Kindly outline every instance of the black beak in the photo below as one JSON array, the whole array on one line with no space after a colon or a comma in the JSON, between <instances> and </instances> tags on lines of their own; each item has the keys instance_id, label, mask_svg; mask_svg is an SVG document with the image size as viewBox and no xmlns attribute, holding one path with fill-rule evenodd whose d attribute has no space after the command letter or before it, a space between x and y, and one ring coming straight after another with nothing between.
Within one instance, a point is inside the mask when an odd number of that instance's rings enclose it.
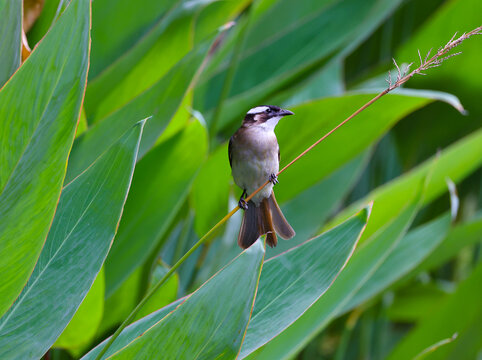
<instances>
[{"instance_id":1,"label":"black beak","mask_svg":"<svg viewBox=\"0 0 482 360\"><path fill-rule=\"evenodd\" d=\"M283 109L281 109L278 114L280 115L278 116L284 116L293 115L295 114L291 111Z\"/></svg>"}]
</instances>

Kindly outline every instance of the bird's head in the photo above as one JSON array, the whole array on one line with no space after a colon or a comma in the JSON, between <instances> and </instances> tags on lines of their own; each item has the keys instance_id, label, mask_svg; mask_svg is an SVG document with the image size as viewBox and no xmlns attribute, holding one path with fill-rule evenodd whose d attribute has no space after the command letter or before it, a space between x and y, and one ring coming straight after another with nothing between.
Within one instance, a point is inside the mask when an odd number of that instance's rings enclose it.
<instances>
[{"instance_id":1,"label":"bird's head","mask_svg":"<svg viewBox=\"0 0 482 360\"><path fill-rule=\"evenodd\" d=\"M277 106L270 105L262 106L258 106L253 108L248 111L243 121L243 126L246 127L254 126L258 126L267 130L274 130L279 120L283 117L289 115L294 115L294 113L288 110L283 109Z\"/></svg>"}]
</instances>

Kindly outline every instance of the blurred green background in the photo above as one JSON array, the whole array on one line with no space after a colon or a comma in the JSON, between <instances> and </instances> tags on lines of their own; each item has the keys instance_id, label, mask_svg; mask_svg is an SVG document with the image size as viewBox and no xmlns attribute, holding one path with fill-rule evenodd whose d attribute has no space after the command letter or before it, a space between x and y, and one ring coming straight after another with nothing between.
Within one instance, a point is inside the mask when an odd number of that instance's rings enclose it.
<instances>
[{"instance_id":1,"label":"blurred green background","mask_svg":"<svg viewBox=\"0 0 482 360\"><path fill-rule=\"evenodd\" d=\"M79 8L67 16L79 29L48 32L52 41L41 50L42 39L68 5L65 0L25 1L24 12L35 20L26 33L30 47L40 44L23 67L36 65L35 51L60 52L90 61L79 121L63 184L72 183L139 120L146 119L133 178L112 247L106 257L88 272L96 282L83 285L86 295L71 321L56 327L61 337L42 343L51 359L79 358L113 332L151 287L204 234L236 204L241 192L232 182L227 154L227 141L240 124L248 108L270 103L293 110L297 115L283 120L276 129L281 151L281 167L387 86L387 72L395 73L392 57L400 64L419 63L418 54L443 46L457 31L460 35L481 25L482 4L481 0L163 0L96 0L92 2L90 57L87 45L77 48L75 30L88 34L88 13ZM307 305L291 325L276 330L270 341L240 352L243 359L480 359L482 355L482 328L480 244L482 237L482 105L481 38L473 37L455 49L463 52L376 102L282 174L275 189L280 206L297 233L295 238L265 251L267 260L335 226L374 200L368 224L355 251L365 275L356 280L353 274L342 277L309 309ZM144 307L136 320L194 291L241 252L236 243L241 213L236 214L189 258ZM1 87L19 65L20 22L6 23L21 13L5 0L0 0L0 32L12 37L10 51L2 40L0 52L16 54L2 57ZM24 74L19 71L0 93L32 84L27 76L24 85L13 83ZM55 72L59 65L54 61L35 71ZM285 271L303 272L303 257ZM379 254L375 251L392 235L392 245ZM84 92L82 81L66 86L79 89L79 100ZM398 232L391 229L408 215ZM298 286L299 297L303 299L304 287ZM80 13L86 25L75 22ZM279 316L291 310L281 306ZM328 259L315 253L321 264ZM66 294L57 300L70 302ZM67 253L62 266L68 267ZM457 186L449 192L451 181Z\"/></svg>"}]
</instances>

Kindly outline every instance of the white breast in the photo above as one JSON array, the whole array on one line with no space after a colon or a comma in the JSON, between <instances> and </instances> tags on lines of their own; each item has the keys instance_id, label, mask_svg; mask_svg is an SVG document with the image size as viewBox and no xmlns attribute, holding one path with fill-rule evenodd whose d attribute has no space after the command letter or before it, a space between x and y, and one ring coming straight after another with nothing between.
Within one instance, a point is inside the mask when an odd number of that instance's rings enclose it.
<instances>
[{"instance_id":1,"label":"white breast","mask_svg":"<svg viewBox=\"0 0 482 360\"><path fill-rule=\"evenodd\" d=\"M260 187L269 178L270 174L279 172L278 149L278 145L274 132L258 126L252 128L243 138L239 139L239 143L233 145L233 151L232 172L235 183L250 194ZM271 193L273 185L269 184L252 199L258 206L262 199L269 197Z\"/></svg>"}]
</instances>

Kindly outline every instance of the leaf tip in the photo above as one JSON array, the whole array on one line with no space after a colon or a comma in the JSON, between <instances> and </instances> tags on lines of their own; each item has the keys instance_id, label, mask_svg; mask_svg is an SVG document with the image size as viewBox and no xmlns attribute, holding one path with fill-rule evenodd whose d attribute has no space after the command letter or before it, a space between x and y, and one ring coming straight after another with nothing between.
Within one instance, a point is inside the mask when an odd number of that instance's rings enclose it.
<instances>
[{"instance_id":1,"label":"leaf tip","mask_svg":"<svg viewBox=\"0 0 482 360\"><path fill-rule=\"evenodd\" d=\"M256 242L247 249L245 251L246 254L254 255L257 254L261 254L261 255L265 253L265 249L263 245L263 243L259 238Z\"/></svg>"},{"instance_id":2,"label":"leaf tip","mask_svg":"<svg viewBox=\"0 0 482 360\"><path fill-rule=\"evenodd\" d=\"M371 200L359 213L359 215L363 218L365 222L368 222L368 218L369 219L373 208L374 200Z\"/></svg>"},{"instance_id":3,"label":"leaf tip","mask_svg":"<svg viewBox=\"0 0 482 360\"><path fill-rule=\"evenodd\" d=\"M143 128L145 124L147 121L148 120L152 118L152 116L150 116L146 118L141 120L134 124L134 127L140 126L139 127Z\"/></svg>"}]
</instances>

